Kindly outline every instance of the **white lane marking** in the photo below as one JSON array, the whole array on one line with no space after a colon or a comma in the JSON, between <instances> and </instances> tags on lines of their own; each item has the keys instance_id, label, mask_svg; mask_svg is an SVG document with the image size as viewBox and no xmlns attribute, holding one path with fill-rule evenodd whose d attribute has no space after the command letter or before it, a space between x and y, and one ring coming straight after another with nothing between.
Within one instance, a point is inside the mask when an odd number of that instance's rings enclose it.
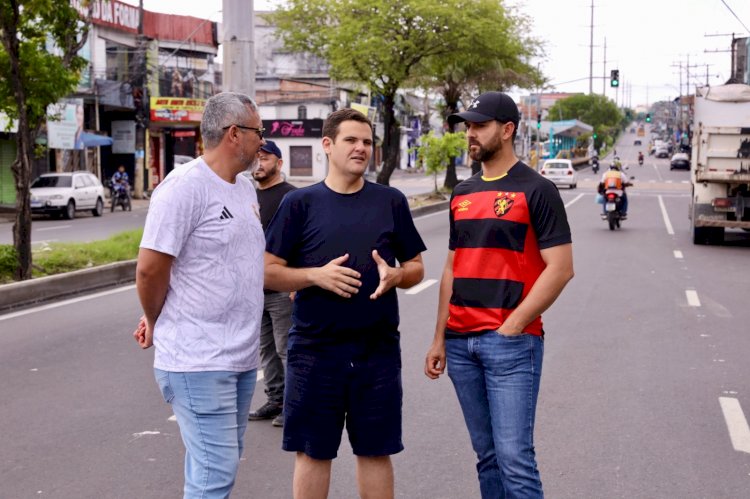
<instances>
[{"instance_id":1,"label":"white lane marking","mask_svg":"<svg viewBox=\"0 0 750 499\"><path fill-rule=\"evenodd\" d=\"M663 199L661 195L659 195L658 198L662 214L667 231L669 235L674 235L674 230L670 221Z\"/></svg>"},{"instance_id":2,"label":"white lane marking","mask_svg":"<svg viewBox=\"0 0 750 499\"><path fill-rule=\"evenodd\" d=\"M256 381L260 381L264 379L264 371L261 369L260 368L257 372L257 376Z\"/></svg>"},{"instance_id":3,"label":"white lane marking","mask_svg":"<svg viewBox=\"0 0 750 499\"><path fill-rule=\"evenodd\" d=\"M43 228L35 229L36 232L48 231L53 230L63 229L72 227L72 225L62 225L58 226L46 227Z\"/></svg>"},{"instance_id":4,"label":"white lane marking","mask_svg":"<svg viewBox=\"0 0 750 499\"><path fill-rule=\"evenodd\" d=\"M648 181L650 183L656 183L657 181L653 179Z\"/></svg>"},{"instance_id":5,"label":"white lane marking","mask_svg":"<svg viewBox=\"0 0 750 499\"><path fill-rule=\"evenodd\" d=\"M435 279L427 279L421 283L411 288L404 293L412 295L416 294L426 289L436 283L438 281Z\"/></svg>"},{"instance_id":6,"label":"white lane marking","mask_svg":"<svg viewBox=\"0 0 750 499\"><path fill-rule=\"evenodd\" d=\"M584 195L585 194L581 193L573 199L564 205L565 208L567 208L583 197Z\"/></svg>"},{"instance_id":7,"label":"white lane marking","mask_svg":"<svg viewBox=\"0 0 750 499\"><path fill-rule=\"evenodd\" d=\"M667 180L666 183L669 184L673 183L673 180Z\"/></svg>"},{"instance_id":8,"label":"white lane marking","mask_svg":"<svg viewBox=\"0 0 750 499\"><path fill-rule=\"evenodd\" d=\"M6 320L27 315L52 309L65 306L76 303L109 295L125 291L129 291L135 289L135 285L133 284L114 289L75 298L66 300L16 312L3 315L0 315L0 321Z\"/></svg>"},{"instance_id":9,"label":"white lane marking","mask_svg":"<svg viewBox=\"0 0 750 499\"><path fill-rule=\"evenodd\" d=\"M688 289L689 290L685 290L685 292L687 300L689 306L694 307L700 307L701 303L697 293L697 291Z\"/></svg>"},{"instance_id":10,"label":"white lane marking","mask_svg":"<svg viewBox=\"0 0 750 499\"><path fill-rule=\"evenodd\" d=\"M177 420L176 416L174 414L168 418L168 421L172 422L176 422Z\"/></svg>"},{"instance_id":11,"label":"white lane marking","mask_svg":"<svg viewBox=\"0 0 750 499\"><path fill-rule=\"evenodd\" d=\"M683 259L683 253L679 250L674 250L673 253L675 258L678 259Z\"/></svg>"},{"instance_id":12,"label":"white lane marking","mask_svg":"<svg viewBox=\"0 0 750 499\"><path fill-rule=\"evenodd\" d=\"M719 400L732 443L735 450L741 452L750 453L750 428L742 410L739 400L729 397L719 397Z\"/></svg>"},{"instance_id":13,"label":"white lane marking","mask_svg":"<svg viewBox=\"0 0 750 499\"><path fill-rule=\"evenodd\" d=\"M680 182L683 184L689 184L690 182L691 181L683 180Z\"/></svg>"},{"instance_id":14,"label":"white lane marking","mask_svg":"<svg viewBox=\"0 0 750 499\"><path fill-rule=\"evenodd\" d=\"M663 178L656 164L653 164L653 166L659 180L659 181L663 181Z\"/></svg>"}]
</instances>

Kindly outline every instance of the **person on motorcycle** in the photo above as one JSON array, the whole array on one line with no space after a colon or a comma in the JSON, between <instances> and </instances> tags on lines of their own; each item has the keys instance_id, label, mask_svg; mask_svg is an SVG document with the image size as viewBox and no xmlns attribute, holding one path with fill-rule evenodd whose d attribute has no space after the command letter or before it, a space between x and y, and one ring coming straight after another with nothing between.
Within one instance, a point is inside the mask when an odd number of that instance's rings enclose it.
<instances>
[{"instance_id":1,"label":"person on motorcycle","mask_svg":"<svg viewBox=\"0 0 750 499\"><path fill-rule=\"evenodd\" d=\"M125 169L124 165L120 165L115 173L112 177L111 181L112 189L112 194L113 198L119 192L123 190L129 201L130 200L129 177Z\"/></svg>"},{"instance_id":2,"label":"person on motorcycle","mask_svg":"<svg viewBox=\"0 0 750 499\"><path fill-rule=\"evenodd\" d=\"M620 191L620 197L621 201L620 210L621 219L625 220L627 217L628 201L625 189L629 183L629 179L627 175L621 171L621 161L616 157L610 165L609 170L605 172L599 185L599 190L602 195L610 190ZM606 202L602 204L602 219L607 219Z\"/></svg>"},{"instance_id":3,"label":"person on motorcycle","mask_svg":"<svg viewBox=\"0 0 750 499\"><path fill-rule=\"evenodd\" d=\"M639 151L638 154L638 162L641 167L644 161L644 156L642 151Z\"/></svg>"}]
</instances>

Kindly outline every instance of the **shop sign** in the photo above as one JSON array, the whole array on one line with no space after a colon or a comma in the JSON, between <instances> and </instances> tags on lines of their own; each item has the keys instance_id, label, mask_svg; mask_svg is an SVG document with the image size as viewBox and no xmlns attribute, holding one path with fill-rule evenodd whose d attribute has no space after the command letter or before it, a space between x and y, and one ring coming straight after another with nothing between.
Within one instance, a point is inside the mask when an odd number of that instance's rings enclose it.
<instances>
[{"instance_id":1,"label":"shop sign","mask_svg":"<svg viewBox=\"0 0 750 499\"><path fill-rule=\"evenodd\" d=\"M263 125L266 130L264 136L271 138L318 138L322 137L322 133L323 119L310 119L308 120L264 120Z\"/></svg>"},{"instance_id":2,"label":"shop sign","mask_svg":"<svg viewBox=\"0 0 750 499\"><path fill-rule=\"evenodd\" d=\"M151 121L166 122L199 122L202 120L203 110L205 106L206 99L197 99L170 97L152 97L150 100L150 117Z\"/></svg>"}]
</instances>

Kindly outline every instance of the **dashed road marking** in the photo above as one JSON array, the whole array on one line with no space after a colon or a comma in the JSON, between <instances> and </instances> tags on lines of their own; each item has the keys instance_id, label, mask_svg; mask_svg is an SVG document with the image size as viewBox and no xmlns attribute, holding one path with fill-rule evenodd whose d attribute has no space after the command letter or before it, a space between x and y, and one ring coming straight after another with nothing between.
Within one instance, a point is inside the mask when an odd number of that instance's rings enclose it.
<instances>
[{"instance_id":1,"label":"dashed road marking","mask_svg":"<svg viewBox=\"0 0 750 499\"><path fill-rule=\"evenodd\" d=\"M669 235L674 235L674 230L670 221L667 211L661 195L659 195L658 198L662 214L667 231Z\"/></svg>"},{"instance_id":2,"label":"dashed road marking","mask_svg":"<svg viewBox=\"0 0 750 499\"><path fill-rule=\"evenodd\" d=\"M436 283L437 283L437 279L427 279L421 283L411 288L404 293L412 295L416 294L426 289Z\"/></svg>"},{"instance_id":3,"label":"dashed road marking","mask_svg":"<svg viewBox=\"0 0 750 499\"><path fill-rule=\"evenodd\" d=\"M701 303L697 293L697 291L689 289L684 291L685 292L687 300L689 306L694 307L700 307Z\"/></svg>"},{"instance_id":4,"label":"dashed road marking","mask_svg":"<svg viewBox=\"0 0 750 499\"><path fill-rule=\"evenodd\" d=\"M674 250L673 253L675 258L678 259L683 259L683 253L679 250Z\"/></svg>"},{"instance_id":5,"label":"dashed road marking","mask_svg":"<svg viewBox=\"0 0 750 499\"><path fill-rule=\"evenodd\" d=\"M567 208L573 204L584 196L583 192L582 194L580 194L570 201L563 206L566 208Z\"/></svg>"},{"instance_id":6,"label":"dashed road marking","mask_svg":"<svg viewBox=\"0 0 750 499\"><path fill-rule=\"evenodd\" d=\"M738 399L729 397L718 397L728 430L733 447L736 451L741 452L750 453L750 428L745 417Z\"/></svg>"},{"instance_id":7,"label":"dashed road marking","mask_svg":"<svg viewBox=\"0 0 750 499\"><path fill-rule=\"evenodd\" d=\"M35 232L40 232L44 231L57 230L64 229L72 227L72 225L60 225L58 226L44 227L42 228L34 229Z\"/></svg>"}]
</instances>

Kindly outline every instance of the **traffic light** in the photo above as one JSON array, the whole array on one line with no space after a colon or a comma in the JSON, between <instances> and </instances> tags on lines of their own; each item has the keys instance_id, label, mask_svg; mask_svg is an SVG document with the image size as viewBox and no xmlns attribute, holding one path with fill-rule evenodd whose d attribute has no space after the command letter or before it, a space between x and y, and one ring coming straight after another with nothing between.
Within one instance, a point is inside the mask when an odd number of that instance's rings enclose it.
<instances>
[{"instance_id":1,"label":"traffic light","mask_svg":"<svg viewBox=\"0 0 750 499\"><path fill-rule=\"evenodd\" d=\"M593 139L596 140L597 138L597 134L595 131L593 134Z\"/></svg>"},{"instance_id":2,"label":"traffic light","mask_svg":"<svg viewBox=\"0 0 750 499\"><path fill-rule=\"evenodd\" d=\"M537 113L537 129L541 129L541 113Z\"/></svg>"},{"instance_id":3,"label":"traffic light","mask_svg":"<svg viewBox=\"0 0 750 499\"><path fill-rule=\"evenodd\" d=\"M651 114L649 113L647 113L645 120L648 123L652 122L651 121Z\"/></svg>"},{"instance_id":4,"label":"traffic light","mask_svg":"<svg viewBox=\"0 0 750 499\"><path fill-rule=\"evenodd\" d=\"M616 69L612 70L611 69L610 82L611 87L619 87L619 70Z\"/></svg>"}]
</instances>

